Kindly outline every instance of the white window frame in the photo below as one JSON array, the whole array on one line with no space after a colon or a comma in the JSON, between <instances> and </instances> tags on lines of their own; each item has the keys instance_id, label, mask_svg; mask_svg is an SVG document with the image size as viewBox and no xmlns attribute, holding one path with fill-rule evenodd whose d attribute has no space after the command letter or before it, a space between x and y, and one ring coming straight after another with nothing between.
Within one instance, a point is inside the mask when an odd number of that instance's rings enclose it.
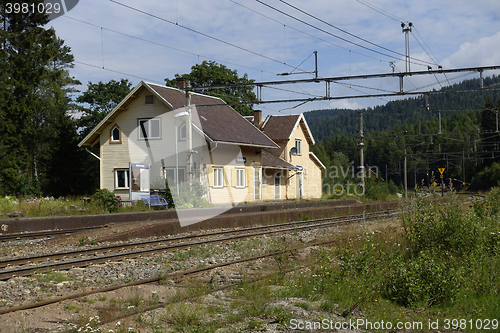
<instances>
[{"instance_id":1,"label":"white window frame","mask_svg":"<svg viewBox=\"0 0 500 333\"><path fill-rule=\"evenodd\" d=\"M153 118L151 119L138 119L138 135L139 140L161 139L161 120L158 118ZM152 124L157 122L158 124L158 137L153 137L150 135L152 132ZM148 123L147 124L147 131L148 137L145 137L142 132L141 123L143 123L144 122Z\"/></svg>"},{"instance_id":2,"label":"white window frame","mask_svg":"<svg viewBox=\"0 0 500 333\"><path fill-rule=\"evenodd\" d=\"M129 181L129 169L127 168L121 168L119 169L114 169L115 190L116 189L129 189L130 184ZM123 187L119 187L118 184L118 174L119 172L123 172L125 176L125 186Z\"/></svg>"},{"instance_id":3,"label":"white window frame","mask_svg":"<svg viewBox=\"0 0 500 333\"><path fill-rule=\"evenodd\" d=\"M113 143L120 143L122 142L121 137L121 129L116 125L115 124L111 130L110 135L110 142ZM118 140L114 140L113 133L116 130L114 129L118 130L119 136Z\"/></svg>"},{"instance_id":4,"label":"white window frame","mask_svg":"<svg viewBox=\"0 0 500 333\"><path fill-rule=\"evenodd\" d=\"M245 169L239 168L237 168L236 171L236 176L237 180L236 185L237 188L245 188L246 186L246 173Z\"/></svg>"},{"instance_id":5,"label":"white window frame","mask_svg":"<svg viewBox=\"0 0 500 333\"><path fill-rule=\"evenodd\" d=\"M301 140L299 139L295 139L295 146L297 151L297 155L302 155L301 150Z\"/></svg>"},{"instance_id":6,"label":"white window frame","mask_svg":"<svg viewBox=\"0 0 500 333\"><path fill-rule=\"evenodd\" d=\"M177 182L178 180L178 174L182 171L183 171L182 176L183 174L183 179L180 180L180 183L185 182L186 176L186 172L185 168L178 168L178 171L176 175L176 171L175 173L176 168L166 167L163 170L163 177L165 180L167 179L166 174L167 170L172 170L174 175L174 182Z\"/></svg>"},{"instance_id":7,"label":"white window frame","mask_svg":"<svg viewBox=\"0 0 500 333\"><path fill-rule=\"evenodd\" d=\"M224 185L224 168L220 167L214 167L214 171L213 173L214 179L214 183L213 187L216 188L222 188Z\"/></svg>"}]
</instances>

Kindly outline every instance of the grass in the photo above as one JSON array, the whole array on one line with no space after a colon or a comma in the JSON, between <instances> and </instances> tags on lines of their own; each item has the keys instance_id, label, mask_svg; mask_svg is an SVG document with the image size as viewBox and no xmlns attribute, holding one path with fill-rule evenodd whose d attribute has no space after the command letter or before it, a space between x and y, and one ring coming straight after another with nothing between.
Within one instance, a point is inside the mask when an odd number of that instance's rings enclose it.
<instances>
[{"instance_id":1,"label":"grass","mask_svg":"<svg viewBox=\"0 0 500 333\"><path fill-rule=\"evenodd\" d=\"M23 198L5 197L0 197L0 214L15 212L21 212L23 217L54 216L65 216L91 214L105 214L110 212L98 206L91 203L87 203L84 205L80 197L69 197L56 199L52 197L39 197L31 198L27 197ZM118 213L147 211L148 209L141 201L131 206L120 206L117 211Z\"/></svg>"},{"instance_id":2,"label":"grass","mask_svg":"<svg viewBox=\"0 0 500 333\"><path fill-rule=\"evenodd\" d=\"M263 263L259 264L261 274L274 272L256 281L248 281L243 273L243 280L235 287L220 294L214 294L217 304L205 304L202 300L216 285L209 285L205 282L189 280L180 283L179 293L171 297L170 301L174 301L156 314L137 318L138 327L154 332L230 332L266 330L269 324L290 328L291 319L319 321L326 319L338 322L361 319L376 323L422 323L422 327L410 331L415 332L427 332L429 323L438 321L439 327L433 331L452 331L453 322L447 330L445 319L465 319L467 325L476 325L476 320L497 319L500 307L500 215L500 189L483 202L470 205L465 215L458 200L447 204L430 204L417 199L403 210L403 227L388 226L378 232L370 231L371 224L365 225L364 236L311 251L309 257L300 259L289 255L279 255L267 262L269 269L265 270ZM233 244L234 248L243 253L254 252L250 255L294 246L282 237L250 239ZM129 306L139 309L155 302L153 295L132 294L121 302L110 300L106 310L109 316L127 312ZM202 251L192 249L180 256L181 261L187 254L202 256ZM457 330L468 332L480 332L475 326ZM299 318L298 307L306 311L305 317ZM251 277L255 279L258 271L253 269ZM388 332L371 328L370 332ZM490 321L491 331L498 330ZM343 237L355 230L347 230Z\"/></svg>"},{"instance_id":3,"label":"grass","mask_svg":"<svg viewBox=\"0 0 500 333\"><path fill-rule=\"evenodd\" d=\"M64 281L68 281L68 279L67 275L59 272L46 272L48 273L34 275L35 279L39 282L52 282L59 283Z\"/></svg>"}]
</instances>

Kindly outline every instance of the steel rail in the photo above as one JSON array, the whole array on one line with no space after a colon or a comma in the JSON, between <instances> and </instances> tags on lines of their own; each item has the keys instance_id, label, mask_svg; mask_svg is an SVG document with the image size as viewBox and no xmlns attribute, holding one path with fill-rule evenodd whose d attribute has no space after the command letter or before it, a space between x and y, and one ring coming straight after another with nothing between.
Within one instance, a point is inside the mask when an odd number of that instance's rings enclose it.
<instances>
[{"instance_id":1,"label":"steel rail","mask_svg":"<svg viewBox=\"0 0 500 333\"><path fill-rule=\"evenodd\" d=\"M203 267L175 272L151 278L138 280L123 284L101 288L91 290L64 296L57 297L47 300L8 308L4 309L0 309L0 315L13 312L41 307L71 299L75 299L99 293L108 292L132 286L153 283L168 279L175 280L179 280L186 276L192 275L231 265L265 258L310 247L319 246L342 241L358 238L362 236L360 234L337 239L332 239L308 244L292 248L285 249L259 255L216 264ZM131 313L127 315L133 315L136 313ZM168 303L161 303L162 306ZM224 287L214 289L214 291ZM121 318L114 318L115 320Z\"/></svg>"},{"instance_id":2,"label":"steel rail","mask_svg":"<svg viewBox=\"0 0 500 333\"><path fill-rule=\"evenodd\" d=\"M353 215L337 218L329 218L294 222L286 224L288 227L281 225L277 226L256 227L253 233L249 230L245 233L244 231L233 232L234 236L197 241L187 243L183 242L150 248L136 250L123 253L116 253L87 258L82 258L42 264L11 268L0 270L0 280L5 280L13 277L28 276L37 273L43 273L58 270L63 270L78 267L85 267L90 265L101 264L113 261L137 258L145 255L182 249L194 246L212 243L218 243L261 236L271 234L275 234L321 228L324 228L329 226L360 221L371 220L376 218L397 216L399 211L387 211ZM324 222L317 223L319 220ZM201 237L206 235L198 235ZM304 225L304 222L309 222Z\"/></svg>"},{"instance_id":3,"label":"steel rail","mask_svg":"<svg viewBox=\"0 0 500 333\"><path fill-rule=\"evenodd\" d=\"M64 234L70 234L104 228L108 225L103 225L101 226L85 227L79 228L50 230L44 231L30 232L14 233L10 234L0 235L0 242L4 242L8 241L26 239L49 238L52 236L56 236Z\"/></svg>"},{"instance_id":4,"label":"steel rail","mask_svg":"<svg viewBox=\"0 0 500 333\"><path fill-rule=\"evenodd\" d=\"M316 219L301 221L296 221L270 225L262 226L248 227L230 231L218 231L205 233L194 235L181 236L151 240L133 242L107 245L83 249L84 250L75 250L63 251L50 254L46 254L9 259L0 260L0 268L4 268L10 266L16 266L30 264L35 264L39 262L45 262L49 260L57 260L73 258L80 258L85 255L90 256L90 255L97 256L101 253L115 251L123 251L128 249L147 246L151 246L156 244L160 245L165 242L171 243L177 241L184 241L199 238L242 233L261 229L285 227L292 225L305 224L309 224L318 221L323 221L326 219ZM352 215L332 217L326 218L332 220L345 218L351 216L357 216L360 214L352 214ZM365 213L369 215L377 212Z\"/></svg>"}]
</instances>

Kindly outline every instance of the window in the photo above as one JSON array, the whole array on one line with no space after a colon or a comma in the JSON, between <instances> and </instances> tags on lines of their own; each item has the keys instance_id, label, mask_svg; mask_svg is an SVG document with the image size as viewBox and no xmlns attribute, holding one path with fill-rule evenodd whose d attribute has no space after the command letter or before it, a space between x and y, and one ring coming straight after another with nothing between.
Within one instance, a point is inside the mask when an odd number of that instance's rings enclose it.
<instances>
[{"instance_id":1,"label":"window","mask_svg":"<svg viewBox=\"0 0 500 333\"><path fill-rule=\"evenodd\" d=\"M301 141L300 139L296 139L295 142L295 146L297 151L297 155L301 155Z\"/></svg>"},{"instance_id":2,"label":"window","mask_svg":"<svg viewBox=\"0 0 500 333\"><path fill-rule=\"evenodd\" d=\"M115 188L118 189L128 189L129 187L129 181L128 179L129 169L115 169Z\"/></svg>"},{"instance_id":3,"label":"window","mask_svg":"<svg viewBox=\"0 0 500 333\"><path fill-rule=\"evenodd\" d=\"M216 168L218 167L214 168L214 187L223 187L224 182L223 179L223 168Z\"/></svg>"},{"instance_id":4,"label":"window","mask_svg":"<svg viewBox=\"0 0 500 333\"><path fill-rule=\"evenodd\" d=\"M110 134L110 142L113 143L121 143L121 132L120 128L116 125L113 127L112 128Z\"/></svg>"},{"instance_id":5,"label":"window","mask_svg":"<svg viewBox=\"0 0 500 333\"><path fill-rule=\"evenodd\" d=\"M154 99L153 95L145 95L145 104L154 104Z\"/></svg>"},{"instance_id":6,"label":"window","mask_svg":"<svg viewBox=\"0 0 500 333\"><path fill-rule=\"evenodd\" d=\"M139 139L160 139L161 137L160 132L161 134L160 125L160 119L140 119L138 120L139 126Z\"/></svg>"},{"instance_id":7,"label":"window","mask_svg":"<svg viewBox=\"0 0 500 333\"><path fill-rule=\"evenodd\" d=\"M182 140L186 140L187 135L186 126L184 123L180 128L179 131L179 139Z\"/></svg>"},{"instance_id":8,"label":"window","mask_svg":"<svg viewBox=\"0 0 500 333\"><path fill-rule=\"evenodd\" d=\"M236 169L236 176L237 178L236 187L245 187L245 169Z\"/></svg>"},{"instance_id":9,"label":"window","mask_svg":"<svg viewBox=\"0 0 500 333\"><path fill-rule=\"evenodd\" d=\"M175 168L164 168L164 178L168 180L170 182L177 182L177 180L178 178L180 183L181 181L181 183L185 181L185 169L183 168L178 168L178 177L175 177Z\"/></svg>"}]
</instances>

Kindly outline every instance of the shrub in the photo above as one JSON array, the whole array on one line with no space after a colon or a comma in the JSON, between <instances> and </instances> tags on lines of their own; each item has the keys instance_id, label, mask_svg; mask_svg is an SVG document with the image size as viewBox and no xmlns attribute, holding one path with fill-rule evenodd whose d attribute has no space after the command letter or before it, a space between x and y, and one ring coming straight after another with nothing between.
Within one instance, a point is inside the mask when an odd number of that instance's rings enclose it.
<instances>
[{"instance_id":1,"label":"shrub","mask_svg":"<svg viewBox=\"0 0 500 333\"><path fill-rule=\"evenodd\" d=\"M183 208L206 207L210 204L203 198L207 192L207 190L201 182L196 180L193 180L190 186L188 182L178 184L179 188L179 194L177 194L177 184L174 184L170 189L167 184L167 201L170 207ZM173 201L171 207L169 200Z\"/></svg>"},{"instance_id":2,"label":"shrub","mask_svg":"<svg viewBox=\"0 0 500 333\"><path fill-rule=\"evenodd\" d=\"M418 256L409 260L399 260L389 271L387 276L382 283L382 295L400 305L405 306L412 306L422 303L425 305L432 304L436 304L452 300L458 291L462 281L461 275L455 272L452 262L439 259L429 252L421 251Z\"/></svg>"},{"instance_id":3,"label":"shrub","mask_svg":"<svg viewBox=\"0 0 500 333\"><path fill-rule=\"evenodd\" d=\"M121 205L121 198L120 196L116 196L111 192L107 189L98 189L92 196L92 198L93 202L97 204L99 206L110 212L114 212L118 210Z\"/></svg>"},{"instance_id":4,"label":"shrub","mask_svg":"<svg viewBox=\"0 0 500 333\"><path fill-rule=\"evenodd\" d=\"M481 229L480 220L473 212L463 213L460 204L456 198L448 205L444 207L431 202L426 201L422 198L418 198L403 211L402 217L404 230L404 236L406 239L410 250L414 255L423 250L428 250L442 253L449 252L459 255L463 255L475 251L481 244Z\"/></svg>"}]
</instances>

